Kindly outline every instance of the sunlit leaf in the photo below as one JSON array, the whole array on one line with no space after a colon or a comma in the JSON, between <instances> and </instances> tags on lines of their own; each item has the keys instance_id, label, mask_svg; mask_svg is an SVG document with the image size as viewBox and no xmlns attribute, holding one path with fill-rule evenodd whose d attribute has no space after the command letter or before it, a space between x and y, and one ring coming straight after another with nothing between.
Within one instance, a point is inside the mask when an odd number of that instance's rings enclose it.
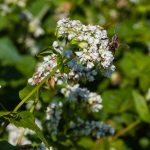
<instances>
[{"instance_id":1,"label":"sunlit leaf","mask_svg":"<svg viewBox=\"0 0 150 150\"><path fill-rule=\"evenodd\" d=\"M142 120L148 123L150 123L150 113L147 105L145 100L138 92L134 91L133 92L133 98L135 105L135 109L136 107L137 112Z\"/></svg>"},{"instance_id":2,"label":"sunlit leaf","mask_svg":"<svg viewBox=\"0 0 150 150\"><path fill-rule=\"evenodd\" d=\"M26 85L28 86L24 87L21 91L20 89L19 96L22 101L32 90L33 90L34 86ZM32 95L32 97L33 97L33 96ZM31 100L31 97L30 98Z\"/></svg>"}]
</instances>

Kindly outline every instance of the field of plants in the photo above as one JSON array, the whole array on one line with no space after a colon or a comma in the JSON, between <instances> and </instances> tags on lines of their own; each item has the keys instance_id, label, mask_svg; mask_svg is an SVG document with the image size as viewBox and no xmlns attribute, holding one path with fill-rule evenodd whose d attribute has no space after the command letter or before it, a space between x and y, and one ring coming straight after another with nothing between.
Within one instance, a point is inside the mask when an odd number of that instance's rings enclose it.
<instances>
[{"instance_id":1,"label":"field of plants","mask_svg":"<svg viewBox=\"0 0 150 150\"><path fill-rule=\"evenodd\" d=\"M150 4L149 0L0 0L0 150L150 150Z\"/></svg>"}]
</instances>

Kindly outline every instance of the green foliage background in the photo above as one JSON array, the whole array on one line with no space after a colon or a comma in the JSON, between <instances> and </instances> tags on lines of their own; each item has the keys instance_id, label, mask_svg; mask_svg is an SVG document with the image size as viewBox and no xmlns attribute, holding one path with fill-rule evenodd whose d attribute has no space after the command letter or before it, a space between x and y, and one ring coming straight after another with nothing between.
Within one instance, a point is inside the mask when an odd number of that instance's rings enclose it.
<instances>
[{"instance_id":1,"label":"green foliage background","mask_svg":"<svg viewBox=\"0 0 150 150\"><path fill-rule=\"evenodd\" d=\"M86 24L99 24L108 30L110 37L115 34L119 36L120 45L115 54L116 71L110 79L98 76L96 81L90 85L94 89L96 89L98 93L102 94L104 108L101 112L95 115L95 118L111 124L116 129L116 133L114 137L104 138L99 141L95 141L85 137L85 138L80 139L79 144L81 148L69 148L73 150L77 149L96 150L150 150L150 91L148 95L148 89L150 89L150 5L149 0L71 0L67 1L63 0L28 0L25 8L21 8L14 4L9 5L12 11L9 13L3 14L0 8L0 84L2 87L0 90L0 110L12 110L19 101L19 96L18 91L22 89L26 84L29 77L33 74L38 58L31 54L31 47L25 47L25 39L30 36L34 41L37 49L42 50L52 43L55 38L54 35L56 24L59 18L67 14L72 19L76 19ZM39 37L35 37L28 27L28 23L23 13L22 12L27 10L32 13L34 17L40 18L41 26L45 30L45 34ZM45 98L44 104L48 103L47 98ZM1 140L5 139L5 136L0 136ZM5 1L0 1L1 6ZM6 144L1 142L0 146ZM39 116L42 118L41 113Z\"/></svg>"}]
</instances>

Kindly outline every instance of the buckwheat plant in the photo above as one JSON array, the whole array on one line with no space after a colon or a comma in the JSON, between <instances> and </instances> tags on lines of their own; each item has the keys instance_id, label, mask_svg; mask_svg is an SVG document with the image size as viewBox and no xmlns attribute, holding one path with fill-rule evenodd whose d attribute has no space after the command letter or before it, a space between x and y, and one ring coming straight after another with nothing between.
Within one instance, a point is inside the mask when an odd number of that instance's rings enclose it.
<instances>
[{"instance_id":1,"label":"buckwheat plant","mask_svg":"<svg viewBox=\"0 0 150 150\"><path fill-rule=\"evenodd\" d=\"M22 100L11 113L8 112L3 115L5 119L18 127L28 128L36 132L37 135L48 148L50 144L57 148L65 145L65 141L70 140L71 145L74 145L81 137L86 136L92 137L94 139L99 139L107 135L114 135L114 129L110 126L98 120L92 119L92 114L99 112L103 108L101 95L100 95L94 91L90 91L87 87L84 87L86 83L93 82L96 76L100 73L108 78L115 69L113 63L114 57L112 52L109 48L109 39L107 36L107 31L100 26L88 25L84 25L78 20L71 20L67 18L58 21L56 29L56 39L50 47L40 53L39 56L43 56L42 61L38 65L36 70L32 77L28 81L28 85L19 93ZM44 91L49 91L50 94L48 107L42 106L45 113L43 120L43 132L42 132L34 122L33 111L36 110L36 106L43 97L41 96ZM18 110L23 104L30 100L34 101L29 111L18 112ZM18 139L18 145L23 138L24 130ZM43 133L48 139L44 139Z\"/></svg>"}]
</instances>

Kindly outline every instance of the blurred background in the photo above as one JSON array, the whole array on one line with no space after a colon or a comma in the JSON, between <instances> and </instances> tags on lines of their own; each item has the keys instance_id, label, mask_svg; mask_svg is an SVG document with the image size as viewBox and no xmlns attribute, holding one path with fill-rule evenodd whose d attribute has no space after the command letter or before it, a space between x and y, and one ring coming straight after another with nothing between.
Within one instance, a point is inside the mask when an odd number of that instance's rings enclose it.
<instances>
[{"instance_id":1,"label":"blurred background","mask_svg":"<svg viewBox=\"0 0 150 150\"><path fill-rule=\"evenodd\" d=\"M150 150L150 78L150 0L67 0L0 0L0 86L0 110L13 110L13 109L19 101L18 91L24 87L27 83L27 79L32 76L38 60L36 54L41 50L52 44L55 39L54 33L57 21L65 17L69 17L73 20L74 19L80 20L83 24L97 24L107 29L110 39L115 33L119 38L119 48L114 52L115 58L116 72L113 73L110 79L102 77L97 77L97 79L92 86L102 95L104 108L101 112L95 115L96 119L101 120L113 126L117 133L112 137L105 138L98 141L92 140L86 137L79 140L79 145L85 149L90 150Z\"/></svg>"}]
</instances>

